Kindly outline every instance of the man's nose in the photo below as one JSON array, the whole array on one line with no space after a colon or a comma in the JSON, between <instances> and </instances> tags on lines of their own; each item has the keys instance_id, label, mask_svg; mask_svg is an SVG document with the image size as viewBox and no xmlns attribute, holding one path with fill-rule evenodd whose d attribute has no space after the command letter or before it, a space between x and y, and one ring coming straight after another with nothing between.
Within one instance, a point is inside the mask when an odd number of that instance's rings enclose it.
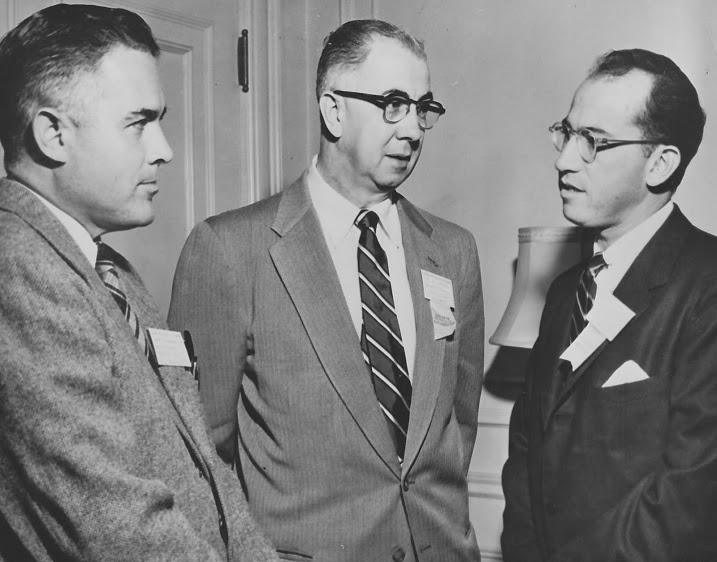
<instances>
[{"instance_id":1,"label":"man's nose","mask_svg":"<svg viewBox=\"0 0 717 562\"><path fill-rule=\"evenodd\" d=\"M156 164L167 163L171 161L173 157L173 152L168 142L160 124L156 122L157 127L153 127L148 140L148 159L151 164Z\"/></svg>"},{"instance_id":2,"label":"man's nose","mask_svg":"<svg viewBox=\"0 0 717 562\"><path fill-rule=\"evenodd\" d=\"M407 139L411 141L418 141L423 137L424 131L420 126L417 111L416 104L410 103L408 112L404 118L397 123L398 129L398 138Z\"/></svg>"},{"instance_id":3,"label":"man's nose","mask_svg":"<svg viewBox=\"0 0 717 562\"><path fill-rule=\"evenodd\" d=\"M556 169L561 172L568 171L575 171L585 163L579 153L577 139L575 135L571 135L563 147L554 164Z\"/></svg>"}]
</instances>

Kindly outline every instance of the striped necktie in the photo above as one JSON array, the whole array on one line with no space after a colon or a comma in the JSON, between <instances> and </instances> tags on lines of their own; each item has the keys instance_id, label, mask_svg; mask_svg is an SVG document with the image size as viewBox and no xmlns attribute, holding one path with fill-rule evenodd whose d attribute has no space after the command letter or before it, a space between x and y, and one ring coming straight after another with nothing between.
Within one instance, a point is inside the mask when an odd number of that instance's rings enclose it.
<instances>
[{"instance_id":1,"label":"striped necktie","mask_svg":"<svg viewBox=\"0 0 717 562\"><path fill-rule=\"evenodd\" d=\"M591 309L596 295L597 287L595 279L598 273L603 269L608 267L601 252L594 254L587 263L581 275L576 293L576 299L573 310L570 328L570 344L574 341L586 326L588 322L586 316Z\"/></svg>"},{"instance_id":2,"label":"striped necktie","mask_svg":"<svg viewBox=\"0 0 717 562\"><path fill-rule=\"evenodd\" d=\"M98 252L95 268L96 271L119 307L145 356L150 357L150 349L143 329L136 314L131 308L126 296L121 287L120 281L117 269L112 259L112 250L105 243L97 242Z\"/></svg>"},{"instance_id":3,"label":"striped necktie","mask_svg":"<svg viewBox=\"0 0 717 562\"><path fill-rule=\"evenodd\" d=\"M408 426L412 390L392 292L387 258L377 239L376 230L379 219L374 211L362 211L358 216L355 223L361 231L358 249L358 267L363 323L361 337L361 345L365 361L369 367L375 392L387 422L399 459L403 461Z\"/></svg>"}]
</instances>

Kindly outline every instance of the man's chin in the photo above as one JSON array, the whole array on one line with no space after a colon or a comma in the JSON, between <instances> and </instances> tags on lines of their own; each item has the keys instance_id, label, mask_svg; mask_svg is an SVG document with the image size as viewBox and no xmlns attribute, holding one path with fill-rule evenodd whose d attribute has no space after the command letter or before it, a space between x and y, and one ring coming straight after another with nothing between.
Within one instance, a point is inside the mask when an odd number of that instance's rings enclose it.
<instances>
[{"instance_id":1,"label":"man's chin","mask_svg":"<svg viewBox=\"0 0 717 562\"><path fill-rule=\"evenodd\" d=\"M111 231L126 231L147 226L153 223L155 219L155 215L153 211L152 213L140 216L133 217L130 219L124 220L114 225L113 226Z\"/></svg>"},{"instance_id":2,"label":"man's chin","mask_svg":"<svg viewBox=\"0 0 717 562\"><path fill-rule=\"evenodd\" d=\"M391 173L385 174L380 183L381 188L386 191L393 191L399 187L407 180L410 175L412 170L404 170L399 173Z\"/></svg>"}]
</instances>

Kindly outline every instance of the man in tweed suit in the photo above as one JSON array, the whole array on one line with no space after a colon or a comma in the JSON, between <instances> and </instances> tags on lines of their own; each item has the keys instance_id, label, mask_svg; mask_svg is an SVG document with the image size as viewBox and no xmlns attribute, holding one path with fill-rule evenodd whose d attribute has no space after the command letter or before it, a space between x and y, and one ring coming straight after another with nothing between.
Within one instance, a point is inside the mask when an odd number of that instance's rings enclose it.
<instances>
[{"instance_id":1,"label":"man in tweed suit","mask_svg":"<svg viewBox=\"0 0 717 562\"><path fill-rule=\"evenodd\" d=\"M432 94L423 44L394 26L376 19L347 22L328 37L318 66L317 89L323 128L319 154L304 176L278 196L213 218L197 226L184 248L175 277L169 325L192 331L200 358L200 389L220 455L228 463L237 463L253 512L285 559L329 562L390 560L397 561L474 562L481 558L469 518L466 477L476 434L482 367L483 325L480 274L475 242L470 232L413 206L395 191L413 171L421 151L425 133L444 111ZM372 298L380 293L386 304L382 310Z\"/></svg>"},{"instance_id":2,"label":"man in tweed suit","mask_svg":"<svg viewBox=\"0 0 717 562\"><path fill-rule=\"evenodd\" d=\"M238 482L222 463L215 463L192 374L186 369L144 354L143 328L166 328L158 309L130 264L108 247L96 244L103 233L146 225L153 220L152 198L156 194L158 168L173 157L158 121L165 109L157 68L158 47L146 22L131 12L91 6L56 5L32 15L0 41L0 132L8 178L0 179L0 495L0 560L67 560L269 561L277 556L253 524ZM94 268L99 247L102 263L118 281L111 294Z\"/></svg>"}]
</instances>

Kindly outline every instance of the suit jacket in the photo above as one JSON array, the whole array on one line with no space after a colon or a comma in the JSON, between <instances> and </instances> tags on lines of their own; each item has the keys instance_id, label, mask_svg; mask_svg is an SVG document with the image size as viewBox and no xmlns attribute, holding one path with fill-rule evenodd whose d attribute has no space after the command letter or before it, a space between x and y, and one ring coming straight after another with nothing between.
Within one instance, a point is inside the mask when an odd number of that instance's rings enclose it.
<instances>
[{"instance_id":1,"label":"suit jacket","mask_svg":"<svg viewBox=\"0 0 717 562\"><path fill-rule=\"evenodd\" d=\"M0 434L0 560L85 560L250 561L275 559L273 551L254 527L240 488L230 471L214 457L193 376L182 368L161 367L155 371L142 353L117 304L62 223L32 194L16 183L2 178L0 186ZM118 253L115 258L124 291L144 327L166 327L154 303L131 266ZM219 517L225 519L228 541L226 547L220 533Z\"/></svg>"},{"instance_id":2,"label":"suit jacket","mask_svg":"<svg viewBox=\"0 0 717 562\"><path fill-rule=\"evenodd\" d=\"M220 456L228 463L236 461L253 511L284 559L332 561L367 560L475 561L480 557L469 517L466 477L476 434L482 367L483 317L480 275L475 240L466 230L417 209L400 196L397 202L417 328L417 344L410 423L403 466L399 463L375 395L339 281L308 192L305 175L283 193L250 206L214 217L194 228L181 255L174 281L170 325L192 329L200 361L200 390ZM457 329L451 337L435 340L429 302L424 297L421 268L453 280Z\"/></svg>"},{"instance_id":3,"label":"suit jacket","mask_svg":"<svg viewBox=\"0 0 717 562\"><path fill-rule=\"evenodd\" d=\"M549 290L538 337L531 358L526 388L514 407L511 421L509 458L502 473L506 502L502 542L506 561L659 561L702 562L717 559L717 536L714 532L714 517L717 512L717 239L693 227L676 207L634 262L613 293L636 314L612 341L605 341L562 386L560 354L567 348L569 323L580 270L578 266L558 277ZM638 364L649 378L615 386L602 387L616 370L630 360Z\"/></svg>"}]
</instances>

